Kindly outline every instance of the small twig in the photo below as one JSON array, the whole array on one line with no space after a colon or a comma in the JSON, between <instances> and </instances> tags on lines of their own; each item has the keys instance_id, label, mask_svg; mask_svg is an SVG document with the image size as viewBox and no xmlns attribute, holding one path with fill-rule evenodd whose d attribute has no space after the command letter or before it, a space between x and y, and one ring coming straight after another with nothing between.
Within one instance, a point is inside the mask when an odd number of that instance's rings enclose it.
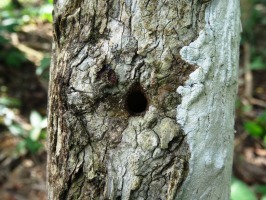
<instances>
[{"instance_id":1,"label":"small twig","mask_svg":"<svg viewBox=\"0 0 266 200\"><path fill-rule=\"evenodd\" d=\"M245 102L252 105L257 105L266 108L266 102L262 100L254 98L253 95L253 77L252 73L250 69L250 47L249 43L245 42L244 45L244 64L245 76L244 74L245 86L244 95L247 101Z\"/></svg>"},{"instance_id":2,"label":"small twig","mask_svg":"<svg viewBox=\"0 0 266 200\"><path fill-rule=\"evenodd\" d=\"M244 77L245 83L245 87L244 94L247 99L251 99L253 94L253 77L252 73L250 69L250 47L249 43L245 42L243 46L244 48L244 69L245 73Z\"/></svg>"},{"instance_id":3,"label":"small twig","mask_svg":"<svg viewBox=\"0 0 266 200\"><path fill-rule=\"evenodd\" d=\"M44 55L44 54L29 47L21 43L20 42L18 38L18 35L16 33L12 33L11 36L11 40L13 45L21 51L24 52L27 58L38 66L41 60L43 59Z\"/></svg>"},{"instance_id":4,"label":"small twig","mask_svg":"<svg viewBox=\"0 0 266 200\"><path fill-rule=\"evenodd\" d=\"M255 153L259 156L265 156L266 158L266 149L255 149Z\"/></svg>"},{"instance_id":5,"label":"small twig","mask_svg":"<svg viewBox=\"0 0 266 200\"><path fill-rule=\"evenodd\" d=\"M260 106L266 108L266 102L262 100L258 99L252 97L252 98L249 99L249 100L251 104Z\"/></svg>"}]
</instances>

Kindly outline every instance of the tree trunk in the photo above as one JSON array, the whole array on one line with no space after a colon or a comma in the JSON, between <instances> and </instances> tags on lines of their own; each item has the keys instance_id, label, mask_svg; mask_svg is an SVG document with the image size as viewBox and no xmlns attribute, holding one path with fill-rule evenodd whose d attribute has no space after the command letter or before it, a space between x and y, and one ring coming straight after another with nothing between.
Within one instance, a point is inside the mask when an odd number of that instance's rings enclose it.
<instances>
[{"instance_id":1,"label":"tree trunk","mask_svg":"<svg viewBox=\"0 0 266 200\"><path fill-rule=\"evenodd\" d=\"M172 199L192 200L196 199L211 200L218 199L229 200L234 129L234 103L237 87L238 50L240 29L238 0L166 0L109 0L71 1L57 0L54 4L54 35L53 56L50 77L49 107L48 180L49 199L80 199L141 200Z\"/></svg>"}]
</instances>

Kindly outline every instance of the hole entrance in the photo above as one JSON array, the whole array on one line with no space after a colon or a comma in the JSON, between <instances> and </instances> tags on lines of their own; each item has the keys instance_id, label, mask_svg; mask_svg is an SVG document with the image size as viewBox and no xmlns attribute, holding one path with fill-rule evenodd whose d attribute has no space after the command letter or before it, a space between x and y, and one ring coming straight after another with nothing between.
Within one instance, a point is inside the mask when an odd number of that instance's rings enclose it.
<instances>
[{"instance_id":1,"label":"hole entrance","mask_svg":"<svg viewBox=\"0 0 266 200\"><path fill-rule=\"evenodd\" d=\"M137 87L129 92L126 99L126 107L129 113L133 115L137 115L142 113L146 110L148 103L148 101L144 93L140 87Z\"/></svg>"}]
</instances>

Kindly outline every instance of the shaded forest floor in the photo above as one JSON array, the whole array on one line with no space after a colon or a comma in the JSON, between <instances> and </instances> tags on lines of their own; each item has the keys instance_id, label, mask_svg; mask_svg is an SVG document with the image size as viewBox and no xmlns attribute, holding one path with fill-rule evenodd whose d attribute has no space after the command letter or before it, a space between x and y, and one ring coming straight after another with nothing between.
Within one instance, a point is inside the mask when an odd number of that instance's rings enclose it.
<instances>
[{"instance_id":1,"label":"shaded forest floor","mask_svg":"<svg viewBox=\"0 0 266 200\"><path fill-rule=\"evenodd\" d=\"M27 131L32 130L32 125L29 120L31 111L37 111L41 116L46 116L48 80L48 69L40 76L36 75L36 70L40 63L47 55L49 56L51 51L52 31L51 23L38 23L23 27L20 31L6 36L12 42L2 45L0 44L1 49L12 53L16 49L21 52L25 58L17 68L12 68L0 56L0 72L1 96L9 97L9 100L18 99L20 103L19 107L14 106L11 110L8 105L4 116L13 115L12 121L21 126ZM45 139L41 140L35 141L37 145L43 145L37 151L32 152L30 147L20 149L20 145L29 138L22 137L15 134L10 134L10 129L0 123L0 199L7 200L42 200L46 199L46 155ZM7 120L0 117L0 120ZM31 144L34 148L35 143Z\"/></svg>"}]
</instances>

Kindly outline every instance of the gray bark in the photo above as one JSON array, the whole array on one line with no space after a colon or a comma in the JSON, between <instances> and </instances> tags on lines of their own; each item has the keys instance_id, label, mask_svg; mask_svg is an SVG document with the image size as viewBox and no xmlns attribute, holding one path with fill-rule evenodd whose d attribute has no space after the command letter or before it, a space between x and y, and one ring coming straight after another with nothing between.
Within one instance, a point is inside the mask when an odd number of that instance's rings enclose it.
<instances>
[{"instance_id":1,"label":"gray bark","mask_svg":"<svg viewBox=\"0 0 266 200\"><path fill-rule=\"evenodd\" d=\"M229 195L232 155L234 100L236 92L238 46L239 42L239 7L237 0L212 1L196 0L163 0L103 0L77 1L57 0L54 4L54 36L53 55L49 86L48 195L48 199L126 199L165 199L169 200L176 199L229 199Z\"/></svg>"}]
</instances>

